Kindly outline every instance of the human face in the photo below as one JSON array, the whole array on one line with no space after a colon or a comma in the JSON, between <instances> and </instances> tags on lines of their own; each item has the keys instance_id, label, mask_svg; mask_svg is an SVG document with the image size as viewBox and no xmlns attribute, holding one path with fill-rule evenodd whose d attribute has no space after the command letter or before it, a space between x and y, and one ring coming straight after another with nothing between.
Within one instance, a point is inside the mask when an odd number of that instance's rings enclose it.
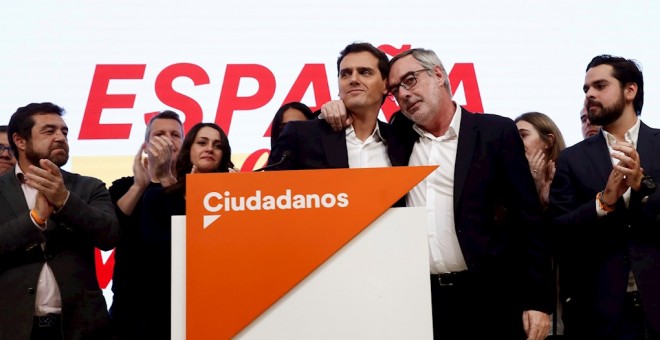
<instances>
[{"instance_id":1,"label":"human face","mask_svg":"<svg viewBox=\"0 0 660 340\"><path fill-rule=\"evenodd\" d=\"M16 160L11 151L10 146L8 140L7 133L3 132L0 132L0 144L5 148L0 154L0 175L10 170L15 164Z\"/></svg>"},{"instance_id":2,"label":"human face","mask_svg":"<svg viewBox=\"0 0 660 340\"><path fill-rule=\"evenodd\" d=\"M537 129L533 125L526 121L521 120L516 123L519 133L523 141L527 158L530 159L534 155L541 149L546 152L548 148L548 144L542 140L541 136Z\"/></svg>"},{"instance_id":3,"label":"human face","mask_svg":"<svg viewBox=\"0 0 660 340\"><path fill-rule=\"evenodd\" d=\"M347 109L358 115L366 110L379 110L383 99L387 92L386 87L386 82L378 68L378 58L366 51L364 52L350 53L345 56L340 63L339 76L339 97L344 103Z\"/></svg>"},{"instance_id":4,"label":"human face","mask_svg":"<svg viewBox=\"0 0 660 340\"><path fill-rule=\"evenodd\" d=\"M427 72L415 72L425 68L411 54L398 60L391 66L390 73L388 80L389 87L392 88L406 82L409 77L415 76L417 80L414 86L408 89L401 86L398 87L398 95L396 98L402 112L414 122L423 127L428 127L434 122L434 118L437 113L441 111L441 104L442 100L449 100L448 95L442 89L445 79L439 67Z\"/></svg>"},{"instance_id":5,"label":"human face","mask_svg":"<svg viewBox=\"0 0 660 340\"><path fill-rule=\"evenodd\" d=\"M178 153L181 148L183 136L182 127L176 120L163 118L161 119L157 119L152 122L151 129L149 133L148 140L156 136L162 136L170 139L173 142L172 159L176 160Z\"/></svg>"},{"instance_id":6,"label":"human face","mask_svg":"<svg viewBox=\"0 0 660 340\"><path fill-rule=\"evenodd\" d=\"M581 127L582 132L583 136L584 139L588 138L599 133L600 127L599 125L592 124L588 117L587 109L583 107L580 113Z\"/></svg>"},{"instance_id":7,"label":"human face","mask_svg":"<svg viewBox=\"0 0 660 340\"><path fill-rule=\"evenodd\" d=\"M283 113L282 117L282 121L280 124L280 131L283 129L286 124L287 123L291 121L302 121L307 120L307 117L300 111L294 108L289 108Z\"/></svg>"},{"instance_id":8,"label":"human face","mask_svg":"<svg viewBox=\"0 0 660 340\"><path fill-rule=\"evenodd\" d=\"M199 130L191 147L190 153L191 163L197 167L197 171L202 173L211 172L215 170L219 167L222 156L222 142L220 134L218 131L210 127L204 127Z\"/></svg>"},{"instance_id":9,"label":"human face","mask_svg":"<svg viewBox=\"0 0 660 340\"><path fill-rule=\"evenodd\" d=\"M626 103L626 95L624 94L627 89L622 88L620 82L612 76L613 67L610 65L603 64L589 69L586 74L583 89L586 96L586 107L589 112L587 116L592 123L599 125L606 126L616 121L623 113Z\"/></svg>"},{"instance_id":10,"label":"human face","mask_svg":"<svg viewBox=\"0 0 660 340\"><path fill-rule=\"evenodd\" d=\"M67 163L69 155L69 148L67 138L68 132L68 128L60 115L53 113L46 113L44 114L37 114L32 116L34 124L31 130L31 136L29 140L24 139L18 135L14 140L19 150L19 159L21 159L20 155L23 154L24 159L33 165L38 166L41 159L47 159L60 167Z\"/></svg>"}]
</instances>

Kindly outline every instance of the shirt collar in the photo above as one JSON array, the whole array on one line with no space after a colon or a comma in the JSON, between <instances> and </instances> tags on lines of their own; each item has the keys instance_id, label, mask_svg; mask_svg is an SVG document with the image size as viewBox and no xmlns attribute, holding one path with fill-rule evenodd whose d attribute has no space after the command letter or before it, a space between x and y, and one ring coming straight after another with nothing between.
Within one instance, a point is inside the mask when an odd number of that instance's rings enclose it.
<instances>
[{"instance_id":1,"label":"shirt collar","mask_svg":"<svg viewBox=\"0 0 660 340\"><path fill-rule=\"evenodd\" d=\"M636 148L639 135L639 131L641 124L641 119L637 118L636 122L625 134L625 141L631 143ZM601 128L601 131L607 143L610 147L616 143L616 139L613 135Z\"/></svg>"},{"instance_id":2,"label":"shirt collar","mask_svg":"<svg viewBox=\"0 0 660 340\"><path fill-rule=\"evenodd\" d=\"M436 137L426 131L422 128L416 124L413 125L413 129L421 136L423 137L448 139L453 138L458 138L459 133L460 129L461 119L461 115L462 111L460 106L453 101L452 101L456 107L454 114L447 131L443 136Z\"/></svg>"},{"instance_id":3,"label":"shirt collar","mask_svg":"<svg viewBox=\"0 0 660 340\"><path fill-rule=\"evenodd\" d=\"M374 130L370 136L372 137L375 142L385 141L381 134L379 127L378 121L377 120ZM355 132L352 124L345 129L345 133L347 138L353 138L357 139L357 137L355 137Z\"/></svg>"},{"instance_id":4,"label":"shirt collar","mask_svg":"<svg viewBox=\"0 0 660 340\"><path fill-rule=\"evenodd\" d=\"M25 184L25 176L23 172L18 164L16 164L15 167L15 175L20 184Z\"/></svg>"}]
</instances>

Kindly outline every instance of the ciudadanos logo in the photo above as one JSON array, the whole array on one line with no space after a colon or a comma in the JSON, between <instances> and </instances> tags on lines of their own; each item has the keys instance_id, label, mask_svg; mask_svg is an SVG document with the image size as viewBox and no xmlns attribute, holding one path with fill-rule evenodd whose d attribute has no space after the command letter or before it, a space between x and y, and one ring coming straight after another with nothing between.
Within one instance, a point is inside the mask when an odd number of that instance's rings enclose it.
<instances>
[{"instance_id":1,"label":"ciudadanos logo","mask_svg":"<svg viewBox=\"0 0 660 340\"><path fill-rule=\"evenodd\" d=\"M411 189L433 171L436 167L390 167L365 169L339 169L197 174L189 175L186 180L186 301L187 339L206 339L210 333L221 339L232 338L378 218Z\"/></svg>"},{"instance_id":2,"label":"ciudadanos logo","mask_svg":"<svg viewBox=\"0 0 660 340\"><path fill-rule=\"evenodd\" d=\"M232 195L230 191L226 191L222 192L212 191L204 196L202 204L206 211L211 214L204 214L204 228L206 228L223 215L220 213L237 213L246 211L315 209L345 208L349 206L349 196L346 192L320 194L316 193L303 193L295 192L291 189L287 189L280 195L273 195L263 194L262 190L255 190L254 194L249 196L238 196Z\"/></svg>"}]
</instances>

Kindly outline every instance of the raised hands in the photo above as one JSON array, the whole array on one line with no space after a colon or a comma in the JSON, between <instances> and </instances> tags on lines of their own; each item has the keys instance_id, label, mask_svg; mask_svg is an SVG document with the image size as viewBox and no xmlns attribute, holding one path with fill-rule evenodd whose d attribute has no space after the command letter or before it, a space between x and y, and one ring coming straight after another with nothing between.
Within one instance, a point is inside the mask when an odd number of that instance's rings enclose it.
<instances>
[{"instance_id":1,"label":"raised hands","mask_svg":"<svg viewBox=\"0 0 660 340\"><path fill-rule=\"evenodd\" d=\"M135 155L132 169L134 178L134 184L140 188L146 188L150 182L151 178L148 169L148 161L143 155L145 151L146 146L147 142L144 142L139 149L136 155Z\"/></svg>"},{"instance_id":2,"label":"raised hands","mask_svg":"<svg viewBox=\"0 0 660 340\"><path fill-rule=\"evenodd\" d=\"M632 144L625 142L618 142L612 146L613 151L611 156L619 161L613 168L608 179L602 198L604 202L610 205L614 205L619 198L630 188L634 190L639 190L643 174L643 170L640 166L640 160L639 155Z\"/></svg>"},{"instance_id":3,"label":"raised hands","mask_svg":"<svg viewBox=\"0 0 660 340\"><path fill-rule=\"evenodd\" d=\"M54 211L61 209L65 202L69 194L67 188L65 187L61 172L59 167L51 161L47 159L42 159L38 162L41 167L30 165L26 174L26 184L38 191L35 208L40 217L44 220L48 219Z\"/></svg>"},{"instance_id":4,"label":"raised hands","mask_svg":"<svg viewBox=\"0 0 660 340\"><path fill-rule=\"evenodd\" d=\"M555 162L551 160L546 161L545 157L546 157L543 149L539 149L532 155L528 155L529 166L532 173L540 200L544 207L549 204L549 197L550 187L556 171Z\"/></svg>"},{"instance_id":5,"label":"raised hands","mask_svg":"<svg viewBox=\"0 0 660 340\"><path fill-rule=\"evenodd\" d=\"M174 145L171 139L165 136L153 136L146 145L146 149L148 156L148 166L153 177L151 178L160 182L164 186L168 186L177 182L172 172L172 165L176 160L173 159L173 153Z\"/></svg>"}]
</instances>

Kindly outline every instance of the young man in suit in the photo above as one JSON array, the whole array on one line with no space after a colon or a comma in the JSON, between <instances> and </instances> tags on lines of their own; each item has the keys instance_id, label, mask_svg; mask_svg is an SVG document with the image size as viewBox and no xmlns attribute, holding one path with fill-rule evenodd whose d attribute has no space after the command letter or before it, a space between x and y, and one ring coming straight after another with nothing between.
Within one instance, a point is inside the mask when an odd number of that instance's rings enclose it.
<instances>
[{"instance_id":1,"label":"young man in suit","mask_svg":"<svg viewBox=\"0 0 660 340\"><path fill-rule=\"evenodd\" d=\"M16 163L16 160L9 144L8 137L8 127L5 125L0 125L0 175L5 173L12 169Z\"/></svg>"},{"instance_id":2,"label":"young man in suit","mask_svg":"<svg viewBox=\"0 0 660 340\"><path fill-rule=\"evenodd\" d=\"M110 339L109 321L106 303L97 281L94 263L94 247L110 251L118 239L118 224L108 191L100 180L68 172L60 169L68 160L67 126L62 118L63 109L51 103L32 103L17 110L11 117L8 130L12 149L19 162L14 168L0 177L0 307L0 339Z\"/></svg>"},{"instance_id":3,"label":"young man in suit","mask_svg":"<svg viewBox=\"0 0 660 340\"><path fill-rule=\"evenodd\" d=\"M473 114L457 105L452 99L451 89L445 68L433 50L411 49L398 55L390 61L389 92L399 103L402 114L397 113L391 120L395 133L403 143L409 156L409 165L440 165L437 169L408 194L407 206L422 206L433 212L428 225L434 337L438 339L470 339L493 338L516 339L544 339L548 333L553 302L553 285L549 239L541 215L541 207L525 154L523 143L512 120L491 114ZM321 112L339 129L348 119L343 110L324 105Z\"/></svg>"},{"instance_id":4,"label":"young man in suit","mask_svg":"<svg viewBox=\"0 0 660 340\"><path fill-rule=\"evenodd\" d=\"M380 108L387 95L386 81L389 70L388 58L384 53L369 43L354 43L349 45L341 52L337 62L339 93L340 99L325 105L341 105L351 113L354 122L344 130L334 131L324 120L298 121L288 123L273 146L269 159L269 165L278 170L291 169L354 168L398 166L407 164L407 158L401 145L392 135L389 125L378 120Z\"/></svg>"},{"instance_id":5,"label":"young man in suit","mask_svg":"<svg viewBox=\"0 0 660 340\"><path fill-rule=\"evenodd\" d=\"M557 162L557 169L551 189L549 210L555 219L559 253L560 287L566 336L577 339L660 339L660 230L660 195L656 189L654 179L660 178L660 130L650 128L640 120L644 97L643 74L635 61L608 55L601 55L592 59L587 68L583 88L586 96L585 103L590 123L603 126L600 133L564 150Z\"/></svg>"}]
</instances>

